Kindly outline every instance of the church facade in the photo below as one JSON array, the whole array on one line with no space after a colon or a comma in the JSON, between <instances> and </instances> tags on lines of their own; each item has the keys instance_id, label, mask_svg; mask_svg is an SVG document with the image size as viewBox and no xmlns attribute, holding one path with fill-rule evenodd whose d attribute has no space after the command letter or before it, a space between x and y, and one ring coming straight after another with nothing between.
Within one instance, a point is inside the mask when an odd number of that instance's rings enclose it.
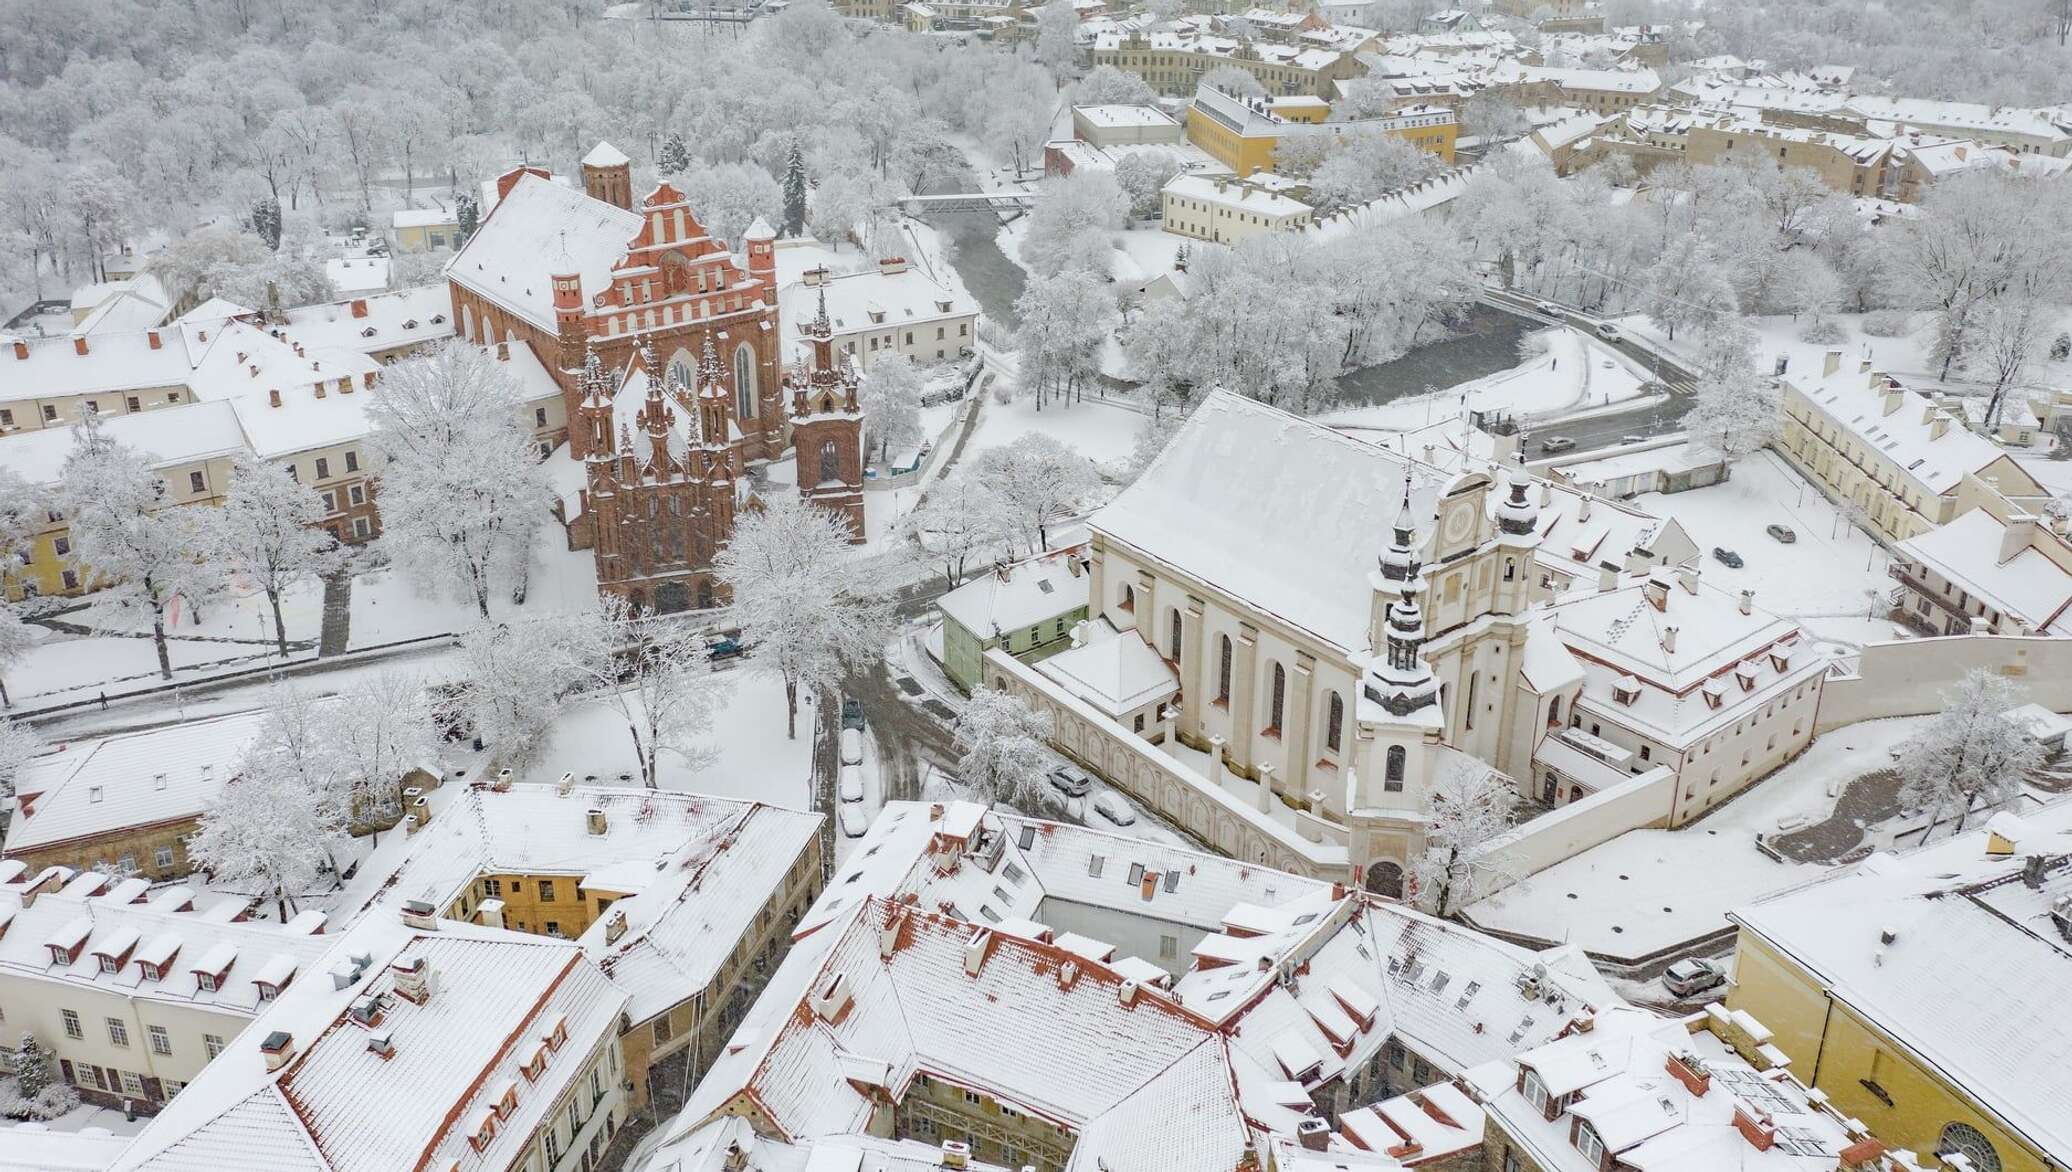
<instances>
[{"instance_id":1,"label":"church facade","mask_svg":"<svg viewBox=\"0 0 2072 1172\"><path fill-rule=\"evenodd\" d=\"M665 182L635 201L627 157L603 143L582 161L580 190L537 168L519 167L498 178L494 205L446 270L456 329L468 341L528 346L561 387L569 425L566 456L575 490L562 499L572 544L593 549L600 591L643 608L672 611L722 604L711 566L745 500L750 467L780 459L797 439L811 442L799 460L801 492L842 514L856 540L863 539L861 425L852 370L830 347L816 347L792 365L781 352L773 232L759 219L735 250L710 235L682 194Z\"/></svg>"}]
</instances>

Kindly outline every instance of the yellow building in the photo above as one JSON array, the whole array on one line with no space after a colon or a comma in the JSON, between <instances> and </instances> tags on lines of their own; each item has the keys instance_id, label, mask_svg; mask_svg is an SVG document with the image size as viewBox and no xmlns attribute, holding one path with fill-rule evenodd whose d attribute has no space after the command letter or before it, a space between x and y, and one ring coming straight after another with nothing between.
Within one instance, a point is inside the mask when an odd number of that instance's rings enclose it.
<instances>
[{"instance_id":1,"label":"yellow building","mask_svg":"<svg viewBox=\"0 0 2072 1172\"><path fill-rule=\"evenodd\" d=\"M396 251L403 253L416 253L457 249L461 243L458 217L452 210L440 208L421 209L411 208L393 212L391 233Z\"/></svg>"},{"instance_id":2,"label":"yellow building","mask_svg":"<svg viewBox=\"0 0 2072 1172\"><path fill-rule=\"evenodd\" d=\"M1459 124L1452 109L1429 106L1404 107L1384 116L1353 121L1327 121L1329 106L1319 101L1244 99L1201 85L1187 114L1187 138L1243 178L1257 171L1274 169L1280 144L1292 138L1308 136L1334 136L1378 130L1402 139L1452 166Z\"/></svg>"},{"instance_id":3,"label":"yellow building","mask_svg":"<svg viewBox=\"0 0 2072 1172\"><path fill-rule=\"evenodd\" d=\"M1303 95L1324 98L1334 93L1338 82L1361 76L1366 72L1350 48L1240 40L1196 32L1136 31L1099 34L1088 54L1092 65L1106 64L1139 76L1158 93L1177 96L1194 92L1204 74L1227 65L1247 71L1271 94L1283 96Z\"/></svg>"},{"instance_id":4,"label":"yellow building","mask_svg":"<svg viewBox=\"0 0 2072 1172\"><path fill-rule=\"evenodd\" d=\"M2072 1167L2072 1006L2072 803L2061 802L2021 818L1998 813L1982 828L1901 856L1882 855L1733 912L1738 926L1735 982L1727 1004L1765 1022L1796 1075L1887 1142L1926 1156L1962 1152L1976 1172L2042 1172Z\"/></svg>"}]
</instances>

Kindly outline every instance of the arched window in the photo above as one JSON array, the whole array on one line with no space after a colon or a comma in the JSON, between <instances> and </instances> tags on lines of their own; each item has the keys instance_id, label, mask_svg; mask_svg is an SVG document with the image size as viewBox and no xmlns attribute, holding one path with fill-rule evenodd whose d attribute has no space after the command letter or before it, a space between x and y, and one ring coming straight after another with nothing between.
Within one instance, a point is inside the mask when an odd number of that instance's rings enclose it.
<instances>
[{"instance_id":1,"label":"arched window","mask_svg":"<svg viewBox=\"0 0 2072 1172\"><path fill-rule=\"evenodd\" d=\"M1220 655L1217 699L1226 702L1230 699L1233 659L1233 648L1229 636L1220 636Z\"/></svg>"},{"instance_id":2,"label":"arched window","mask_svg":"<svg viewBox=\"0 0 2072 1172\"><path fill-rule=\"evenodd\" d=\"M1406 749L1400 745L1390 745L1386 752L1385 763L1384 786L1386 791L1394 792L1403 790L1407 756Z\"/></svg>"},{"instance_id":3,"label":"arched window","mask_svg":"<svg viewBox=\"0 0 2072 1172\"><path fill-rule=\"evenodd\" d=\"M462 336L470 340L479 341L479 337L475 331L475 317L471 304L462 304Z\"/></svg>"},{"instance_id":4,"label":"arched window","mask_svg":"<svg viewBox=\"0 0 2072 1172\"><path fill-rule=\"evenodd\" d=\"M756 417L756 383L755 358L752 348L745 342L738 345L734 351L733 364L737 418L745 423Z\"/></svg>"},{"instance_id":5,"label":"arched window","mask_svg":"<svg viewBox=\"0 0 2072 1172\"><path fill-rule=\"evenodd\" d=\"M1122 586L1119 609L1126 611L1134 611L1135 603L1135 597L1133 588L1125 582Z\"/></svg>"},{"instance_id":6,"label":"arched window","mask_svg":"<svg viewBox=\"0 0 2072 1172\"><path fill-rule=\"evenodd\" d=\"M2000 1172L2003 1166L1997 1151L1985 1135L1970 1125L1960 1122L1950 1122L1943 1130L1935 1151L1938 1156L1961 1153L1967 1157L1976 1172Z\"/></svg>"},{"instance_id":7,"label":"arched window","mask_svg":"<svg viewBox=\"0 0 2072 1172\"><path fill-rule=\"evenodd\" d=\"M1284 716L1286 684L1284 668L1276 662L1272 669L1270 700L1270 727L1276 730L1282 728Z\"/></svg>"},{"instance_id":8,"label":"arched window","mask_svg":"<svg viewBox=\"0 0 2072 1172\"><path fill-rule=\"evenodd\" d=\"M820 452L819 483L837 482L840 478L839 460L836 443L831 439L823 441Z\"/></svg>"},{"instance_id":9,"label":"arched window","mask_svg":"<svg viewBox=\"0 0 2072 1172\"><path fill-rule=\"evenodd\" d=\"M1178 660L1182 657L1183 645L1183 620L1181 612L1177 608L1170 611L1170 655L1174 660Z\"/></svg>"},{"instance_id":10,"label":"arched window","mask_svg":"<svg viewBox=\"0 0 2072 1172\"><path fill-rule=\"evenodd\" d=\"M1334 691L1329 696L1327 711L1328 716L1325 737L1327 748L1334 753L1342 749L1342 727L1344 720L1344 701L1340 694Z\"/></svg>"},{"instance_id":11,"label":"arched window","mask_svg":"<svg viewBox=\"0 0 2072 1172\"><path fill-rule=\"evenodd\" d=\"M667 369L667 377L677 386L688 389L696 387L695 368L687 351L679 350L671 357Z\"/></svg>"}]
</instances>

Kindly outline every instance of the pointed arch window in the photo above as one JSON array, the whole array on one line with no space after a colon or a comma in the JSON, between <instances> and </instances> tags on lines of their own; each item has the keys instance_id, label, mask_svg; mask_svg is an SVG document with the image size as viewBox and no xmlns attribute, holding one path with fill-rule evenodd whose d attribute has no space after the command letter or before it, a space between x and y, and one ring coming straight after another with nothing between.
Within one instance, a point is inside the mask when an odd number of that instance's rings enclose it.
<instances>
[{"instance_id":1,"label":"pointed arch window","mask_svg":"<svg viewBox=\"0 0 2072 1172\"><path fill-rule=\"evenodd\" d=\"M1328 751L1339 752L1342 748L1342 728L1344 721L1344 700L1340 693L1333 691L1329 696L1327 707L1327 726L1325 732L1325 740Z\"/></svg>"},{"instance_id":2,"label":"pointed arch window","mask_svg":"<svg viewBox=\"0 0 2072 1172\"><path fill-rule=\"evenodd\" d=\"M1227 703L1230 699L1233 661L1233 648L1231 640L1227 635L1219 636L1220 644L1218 686L1216 700Z\"/></svg>"},{"instance_id":3,"label":"pointed arch window","mask_svg":"<svg viewBox=\"0 0 2072 1172\"><path fill-rule=\"evenodd\" d=\"M1387 748L1385 759L1384 790L1391 792L1399 792L1403 790L1407 759L1407 750L1402 745L1392 745Z\"/></svg>"},{"instance_id":4,"label":"pointed arch window","mask_svg":"<svg viewBox=\"0 0 2072 1172\"><path fill-rule=\"evenodd\" d=\"M1172 658L1177 661L1181 658L1183 649L1183 620L1181 612L1176 608L1170 612L1170 653Z\"/></svg>"},{"instance_id":5,"label":"pointed arch window","mask_svg":"<svg viewBox=\"0 0 2072 1172\"><path fill-rule=\"evenodd\" d=\"M755 361L754 352L747 342L743 342L735 348L733 356L733 370L737 418L745 423L755 418L757 397Z\"/></svg>"},{"instance_id":6,"label":"pointed arch window","mask_svg":"<svg viewBox=\"0 0 2072 1172\"><path fill-rule=\"evenodd\" d=\"M1278 662L1272 667L1270 701L1270 729L1277 731L1282 728L1285 710L1286 680L1284 668Z\"/></svg>"},{"instance_id":7,"label":"pointed arch window","mask_svg":"<svg viewBox=\"0 0 2072 1172\"><path fill-rule=\"evenodd\" d=\"M840 480L839 456L837 446L833 439L823 441L820 452L819 483L824 484Z\"/></svg>"}]
</instances>

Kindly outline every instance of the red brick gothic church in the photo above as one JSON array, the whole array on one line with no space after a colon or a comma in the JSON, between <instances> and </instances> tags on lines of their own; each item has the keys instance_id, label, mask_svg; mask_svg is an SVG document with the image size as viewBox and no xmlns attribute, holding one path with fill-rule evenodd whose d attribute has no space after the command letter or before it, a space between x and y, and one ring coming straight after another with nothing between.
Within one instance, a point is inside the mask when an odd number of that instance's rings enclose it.
<instances>
[{"instance_id":1,"label":"red brick gothic church","mask_svg":"<svg viewBox=\"0 0 2072 1172\"><path fill-rule=\"evenodd\" d=\"M746 263L708 233L680 193L664 182L633 206L629 160L601 143L582 162L583 190L561 184L539 168L519 167L496 180L496 202L446 270L456 326L467 340L528 344L561 386L571 458L583 465L567 518L572 543L593 549L600 593L616 594L643 608L672 611L718 604L710 566L746 496L745 469L795 450L801 494L844 517L856 542L863 539L861 420L854 373L834 351L825 313L806 331L813 353L788 368L780 351L774 233L759 219L743 240Z\"/></svg>"}]
</instances>

